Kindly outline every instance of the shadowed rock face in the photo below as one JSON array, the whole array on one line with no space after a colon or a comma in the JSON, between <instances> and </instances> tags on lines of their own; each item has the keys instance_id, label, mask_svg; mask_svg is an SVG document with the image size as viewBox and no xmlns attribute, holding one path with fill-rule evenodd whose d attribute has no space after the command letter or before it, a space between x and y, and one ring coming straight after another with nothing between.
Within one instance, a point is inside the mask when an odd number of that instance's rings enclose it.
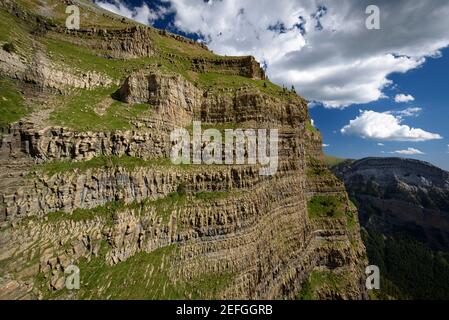
<instances>
[{"instance_id":1,"label":"shadowed rock face","mask_svg":"<svg viewBox=\"0 0 449 320\"><path fill-rule=\"evenodd\" d=\"M368 158L353 162L347 161L333 168L334 173L342 178L350 196L356 199L358 203L360 219L362 224L379 232L387 234L398 231L405 232L417 240L428 244L434 249L449 251L449 173L425 162L410 159L394 158Z\"/></svg>"}]
</instances>

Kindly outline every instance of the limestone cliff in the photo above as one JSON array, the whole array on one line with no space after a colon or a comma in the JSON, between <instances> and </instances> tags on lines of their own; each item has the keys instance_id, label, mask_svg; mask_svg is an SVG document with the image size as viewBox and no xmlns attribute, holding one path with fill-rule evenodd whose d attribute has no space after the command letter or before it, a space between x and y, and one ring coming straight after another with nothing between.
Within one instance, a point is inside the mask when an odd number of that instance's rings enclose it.
<instances>
[{"instance_id":1,"label":"limestone cliff","mask_svg":"<svg viewBox=\"0 0 449 320\"><path fill-rule=\"evenodd\" d=\"M142 26L102 11L85 1L72 1L91 19L76 32L63 29L63 14L57 5L52 10L22 1L0 0L6 38L0 43L13 43L15 51L2 50L0 56L0 74L9 91L5 106L11 111L1 137L0 160L3 168L0 181L0 298L131 299L137 298L306 299L366 299L364 272L367 263L365 249L361 241L356 210L349 200L343 185L324 166L320 134L311 126L305 100L269 82L253 57L223 57L215 55L204 46L184 38ZM221 130L237 128L279 129L279 167L274 176L259 176L259 165L173 165L169 159L171 147L170 131L182 127L190 131L193 120L202 121L204 126ZM81 289L66 290L64 272L70 264L80 268ZM46 62L37 70L36 58Z\"/></svg>"}]
</instances>

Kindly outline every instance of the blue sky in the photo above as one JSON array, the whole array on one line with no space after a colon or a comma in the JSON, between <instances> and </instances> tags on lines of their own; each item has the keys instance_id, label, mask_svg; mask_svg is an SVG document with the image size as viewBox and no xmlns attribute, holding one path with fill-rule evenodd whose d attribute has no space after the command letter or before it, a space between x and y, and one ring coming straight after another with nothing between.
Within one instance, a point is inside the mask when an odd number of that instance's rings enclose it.
<instances>
[{"instance_id":1,"label":"blue sky","mask_svg":"<svg viewBox=\"0 0 449 320\"><path fill-rule=\"evenodd\" d=\"M173 32L204 41L215 53L231 55L254 55L259 61L267 64L269 77L273 82L289 86L294 85L298 93L311 101L310 113L315 125L323 133L326 154L347 158L360 158L370 156L404 156L428 161L449 170L449 83L448 79L449 65L449 2L442 0L423 1L387 0L360 1L302 0L280 1L258 0L214 0L204 1L182 0L94 0L103 8L158 28L165 28ZM368 30L364 24L368 14L364 11L369 4L376 4L380 10L380 30ZM398 99L400 95L409 99Z\"/></svg>"},{"instance_id":2,"label":"blue sky","mask_svg":"<svg viewBox=\"0 0 449 320\"><path fill-rule=\"evenodd\" d=\"M393 74L389 77L397 86L385 92L393 97L398 93L405 92L414 96L415 101L406 103L396 103L392 97L367 104L356 104L342 110L336 109L327 109L322 106L313 107L309 111L316 125L322 132L324 143L330 145L323 150L328 154L345 158L361 158L369 156L402 156L398 154L387 154L399 150L405 150L410 147L422 151L426 155L401 155L407 157L428 161L445 169L449 170L449 83L448 79L449 73L449 49L444 49L442 57L434 59L430 59L421 67L403 74ZM402 110L406 108L418 106L423 109L418 117L407 118L407 124L414 127L428 129L441 135L444 139L421 142L401 142L363 139L357 136L348 136L341 134L340 129L359 114L360 109L368 109L382 112L392 110ZM385 146L378 146L380 142Z\"/></svg>"}]
</instances>

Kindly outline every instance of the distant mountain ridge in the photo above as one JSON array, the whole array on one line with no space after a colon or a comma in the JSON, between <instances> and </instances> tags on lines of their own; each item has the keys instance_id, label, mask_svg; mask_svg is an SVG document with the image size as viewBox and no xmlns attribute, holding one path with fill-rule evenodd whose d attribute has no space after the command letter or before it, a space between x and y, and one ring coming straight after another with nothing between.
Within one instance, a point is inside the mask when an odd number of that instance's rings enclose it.
<instances>
[{"instance_id":1,"label":"distant mountain ridge","mask_svg":"<svg viewBox=\"0 0 449 320\"><path fill-rule=\"evenodd\" d=\"M381 231L387 232L396 226L409 229L414 235L435 248L449 250L449 173L429 163L413 159L395 158L367 158L352 162L343 162L333 168L334 173L343 179L350 195L362 203L363 210L360 212L362 224L374 226Z\"/></svg>"},{"instance_id":2,"label":"distant mountain ridge","mask_svg":"<svg viewBox=\"0 0 449 320\"><path fill-rule=\"evenodd\" d=\"M400 158L366 158L357 161L347 160L333 167L332 171L343 181L349 195L358 208L360 223L364 229L363 236L370 263L379 265L383 278L381 290L384 294L381 298L449 299L449 173L429 163L417 160Z\"/></svg>"}]
</instances>

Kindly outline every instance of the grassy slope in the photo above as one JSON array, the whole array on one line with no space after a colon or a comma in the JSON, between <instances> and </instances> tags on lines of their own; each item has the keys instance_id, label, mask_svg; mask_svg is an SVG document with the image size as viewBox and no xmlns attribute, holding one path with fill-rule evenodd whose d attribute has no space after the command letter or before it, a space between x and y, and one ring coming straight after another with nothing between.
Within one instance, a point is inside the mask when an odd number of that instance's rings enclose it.
<instances>
[{"instance_id":1,"label":"grassy slope","mask_svg":"<svg viewBox=\"0 0 449 320\"><path fill-rule=\"evenodd\" d=\"M106 265L104 255L111 249L108 243L104 242L98 256L89 260L83 259L76 264L80 267L81 287L76 293L76 297L80 299L181 299L218 298L219 293L232 281L233 277L232 273L206 274L198 274L195 278L188 281L176 280L170 274L170 258L176 255L177 245L171 245L154 251L150 253L142 252L136 254L127 260L112 266ZM201 192L191 197L179 192L174 192L163 198L156 200L148 200L142 203L125 204L121 202L113 202L91 209L78 209L71 213L55 212L48 215L47 223L57 223L63 220L77 221L94 219L96 217L104 217L109 226L113 225L115 213L128 209L134 209L137 214L143 208L155 207L157 213L164 223L168 223L168 219L175 208L185 206L187 202L198 201L202 202L223 199L232 194L225 192ZM70 293L65 289L57 291L52 291L47 288L47 281L42 273L36 277L36 286L42 289L46 299L52 299L65 296Z\"/></svg>"},{"instance_id":2,"label":"grassy slope","mask_svg":"<svg viewBox=\"0 0 449 320\"><path fill-rule=\"evenodd\" d=\"M52 122L56 124L73 128L81 131L98 130L110 131L122 129L131 129L131 125L128 119L151 116L152 110L151 106L147 104L139 104L131 105L114 100L110 97L118 88L116 85L108 88L100 88L92 90L77 90L69 96L62 96L59 100L59 107L53 111L50 118ZM102 116L94 110L104 103L109 105Z\"/></svg>"},{"instance_id":3,"label":"grassy slope","mask_svg":"<svg viewBox=\"0 0 449 320\"><path fill-rule=\"evenodd\" d=\"M308 213L309 218L314 219L329 218L338 219L345 218L347 226L349 230L354 230L358 225L354 215L356 211L356 207L351 201L347 202L347 199L342 196L328 195L322 195L318 196L314 196L309 200L307 205Z\"/></svg>"},{"instance_id":4,"label":"grassy slope","mask_svg":"<svg viewBox=\"0 0 449 320\"><path fill-rule=\"evenodd\" d=\"M340 196L322 195L324 196L314 196L309 200L308 205L308 209L309 217L313 218L326 217L331 217L338 218L344 216L345 212L345 199Z\"/></svg>"},{"instance_id":5,"label":"grassy slope","mask_svg":"<svg viewBox=\"0 0 449 320\"><path fill-rule=\"evenodd\" d=\"M123 81L132 71L144 68L149 65L157 66L162 72L179 74L202 89L237 88L244 86L250 86L271 96L282 98L292 98L294 94L268 81L251 79L239 76L228 75L212 72L198 74L192 71L191 58L221 59L238 59L238 57L223 57L192 43L179 41L168 35L163 35L154 29L150 29L151 37L159 54L152 57L123 60L105 58L102 53L67 41L67 35L50 33L43 37L35 38L47 52L54 63L64 69L70 68L70 72L81 74L91 70L106 75L116 81ZM129 128L129 121L123 118L137 116L146 109L127 108L118 102L113 104L110 110L103 116L98 116L93 110L98 102L108 98L117 87L95 90L77 90L73 93L61 99L60 107L51 115L52 124L67 126L77 130L106 130L125 129ZM5 12L1 11L0 25L4 31L0 36L0 41L5 42L11 41L23 55L31 52L31 27L16 19ZM81 27L86 28L94 26L98 28L122 28L138 24L127 19L124 23L121 18L94 6L88 1L82 0L81 5ZM66 15L65 6L58 1L48 0L46 7L42 7L40 1L34 0L30 1L21 0L17 2L25 9L42 15L53 24L64 25ZM118 117L123 113L125 117Z\"/></svg>"},{"instance_id":6,"label":"grassy slope","mask_svg":"<svg viewBox=\"0 0 449 320\"><path fill-rule=\"evenodd\" d=\"M314 270L310 275L307 281L303 285L299 294L298 294L297 300L313 300L317 299L316 292L321 289L328 288L335 292L343 291L347 283L350 283L350 279L351 275L347 274L339 274L337 275L327 270Z\"/></svg>"},{"instance_id":7,"label":"grassy slope","mask_svg":"<svg viewBox=\"0 0 449 320\"><path fill-rule=\"evenodd\" d=\"M24 99L22 95L18 90L17 86L10 80L2 78L0 78L0 88L1 86L0 95L0 131L6 129L9 123L15 122L21 118L29 112L29 108L25 106Z\"/></svg>"},{"instance_id":8,"label":"grassy slope","mask_svg":"<svg viewBox=\"0 0 449 320\"><path fill-rule=\"evenodd\" d=\"M0 9L0 43L12 43L19 53L28 56L32 50L30 37L29 33L32 29L23 21L21 21L4 11Z\"/></svg>"},{"instance_id":9,"label":"grassy slope","mask_svg":"<svg viewBox=\"0 0 449 320\"><path fill-rule=\"evenodd\" d=\"M169 299L197 299L207 297L217 298L219 293L234 277L230 274L202 274L189 281L175 280L170 274L170 259L177 253L177 245L172 245L154 251L150 253L141 252L128 259L113 266L106 265L104 259L95 257L89 261L83 260L79 265L80 271L81 289L75 292L77 299ZM47 292L46 298L53 298L64 295L68 292L64 289L57 292Z\"/></svg>"}]
</instances>

